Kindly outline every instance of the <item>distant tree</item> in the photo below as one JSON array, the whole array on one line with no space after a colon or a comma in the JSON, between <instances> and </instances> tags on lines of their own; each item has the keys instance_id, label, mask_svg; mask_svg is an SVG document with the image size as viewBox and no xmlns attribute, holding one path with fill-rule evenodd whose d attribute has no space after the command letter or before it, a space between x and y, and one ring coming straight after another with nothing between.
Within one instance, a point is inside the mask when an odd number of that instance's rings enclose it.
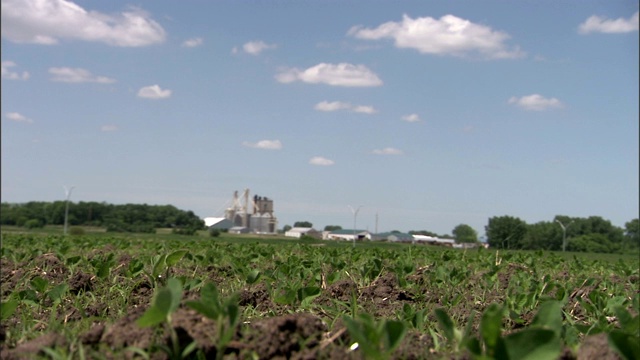
<instances>
[{"instance_id":1,"label":"distant tree","mask_svg":"<svg viewBox=\"0 0 640 360\"><path fill-rule=\"evenodd\" d=\"M518 249L523 248L522 241L527 231L527 226L526 222L516 217L506 216L489 217L488 223L485 227L485 231L488 243L491 248L503 248Z\"/></svg>"},{"instance_id":2,"label":"distant tree","mask_svg":"<svg viewBox=\"0 0 640 360\"><path fill-rule=\"evenodd\" d=\"M338 225L326 225L324 228L325 231L329 231L342 230L342 227Z\"/></svg>"},{"instance_id":3,"label":"distant tree","mask_svg":"<svg viewBox=\"0 0 640 360\"><path fill-rule=\"evenodd\" d=\"M640 247L640 226L639 219L637 218L625 223L625 238L628 243L633 247Z\"/></svg>"},{"instance_id":4,"label":"distant tree","mask_svg":"<svg viewBox=\"0 0 640 360\"><path fill-rule=\"evenodd\" d=\"M291 230L292 226L288 225L285 225L283 228L283 232L287 232L287 231Z\"/></svg>"},{"instance_id":5,"label":"distant tree","mask_svg":"<svg viewBox=\"0 0 640 360\"><path fill-rule=\"evenodd\" d=\"M472 243L478 241L478 237L477 233L471 226L464 224L460 224L455 227L452 231L455 239L457 243Z\"/></svg>"},{"instance_id":6,"label":"distant tree","mask_svg":"<svg viewBox=\"0 0 640 360\"><path fill-rule=\"evenodd\" d=\"M543 221L535 224L527 225L526 232L521 241L516 245L518 245L517 249L534 250L541 249L543 250L558 251L562 249L562 243L563 233L561 227L556 223L547 221Z\"/></svg>"},{"instance_id":7,"label":"distant tree","mask_svg":"<svg viewBox=\"0 0 640 360\"><path fill-rule=\"evenodd\" d=\"M309 228L313 227L313 224L311 222L305 221L298 221L294 223L293 227L304 227Z\"/></svg>"}]
</instances>

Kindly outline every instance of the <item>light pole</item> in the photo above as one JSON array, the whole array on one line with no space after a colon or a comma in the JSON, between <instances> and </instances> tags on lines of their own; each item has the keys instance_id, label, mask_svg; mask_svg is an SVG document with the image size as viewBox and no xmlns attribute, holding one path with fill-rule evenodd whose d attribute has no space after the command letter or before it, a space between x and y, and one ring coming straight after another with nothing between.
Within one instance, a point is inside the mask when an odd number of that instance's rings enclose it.
<instances>
[{"instance_id":1,"label":"light pole","mask_svg":"<svg viewBox=\"0 0 640 360\"><path fill-rule=\"evenodd\" d=\"M71 193L75 186L70 186L72 187L68 188L65 186L63 186L63 187L65 191L66 200L65 209L64 228L64 232L63 230L64 235L67 235L68 219L69 199L71 195Z\"/></svg>"},{"instance_id":2,"label":"light pole","mask_svg":"<svg viewBox=\"0 0 640 360\"><path fill-rule=\"evenodd\" d=\"M358 206L358 208L356 209L349 205L349 207L351 210L353 214L353 245L355 248L356 240L356 221L357 215L362 206L363 205Z\"/></svg>"},{"instance_id":3,"label":"light pole","mask_svg":"<svg viewBox=\"0 0 640 360\"><path fill-rule=\"evenodd\" d=\"M555 221L560 225L563 231L563 238L562 247L562 251L565 252L566 246L566 229L574 222L572 221L568 224L566 226L561 222L557 219Z\"/></svg>"}]
</instances>

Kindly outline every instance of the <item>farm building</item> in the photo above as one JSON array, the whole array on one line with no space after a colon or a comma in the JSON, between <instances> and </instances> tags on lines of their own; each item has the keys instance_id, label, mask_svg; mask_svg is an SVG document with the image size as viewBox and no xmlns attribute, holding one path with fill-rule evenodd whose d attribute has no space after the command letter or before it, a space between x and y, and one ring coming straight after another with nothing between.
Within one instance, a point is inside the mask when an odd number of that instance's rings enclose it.
<instances>
[{"instance_id":1,"label":"farm building","mask_svg":"<svg viewBox=\"0 0 640 360\"><path fill-rule=\"evenodd\" d=\"M447 239L430 236L424 235L418 235L414 234L413 237L416 242L447 246L452 246L456 243L454 239Z\"/></svg>"},{"instance_id":2,"label":"farm building","mask_svg":"<svg viewBox=\"0 0 640 360\"><path fill-rule=\"evenodd\" d=\"M234 193L231 206L226 209L223 217L209 217L204 219L207 226L211 228L228 229L230 233L237 233L237 229L231 230L235 227L246 228L248 233L275 234L277 231L277 219L274 213L274 204L272 199L256 195L251 198L249 196L249 189L245 189L241 198L236 190Z\"/></svg>"},{"instance_id":3,"label":"farm building","mask_svg":"<svg viewBox=\"0 0 640 360\"><path fill-rule=\"evenodd\" d=\"M246 227L240 226L235 226L233 227L232 227L227 231L231 234L245 234L250 233L250 229Z\"/></svg>"},{"instance_id":4,"label":"farm building","mask_svg":"<svg viewBox=\"0 0 640 360\"><path fill-rule=\"evenodd\" d=\"M208 218L204 218L205 226L209 229L214 229L227 230L233 227L233 223L229 220L223 217L206 217Z\"/></svg>"},{"instance_id":5,"label":"farm building","mask_svg":"<svg viewBox=\"0 0 640 360\"><path fill-rule=\"evenodd\" d=\"M412 242L415 240L411 234L396 232L387 232L385 233L371 234L371 239L375 241L379 241L400 242Z\"/></svg>"},{"instance_id":6,"label":"farm building","mask_svg":"<svg viewBox=\"0 0 640 360\"><path fill-rule=\"evenodd\" d=\"M300 238L304 235L313 237L318 239L322 238L322 233L312 228L306 227L295 227L284 233L284 235L288 237Z\"/></svg>"},{"instance_id":7,"label":"farm building","mask_svg":"<svg viewBox=\"0 0 640 360\"><path fill-rule=\"evenodd\" d=\"M341 229L340 230L336 230L328 232L323 233L323 239L328 240L341 240L354 241L354 234L357 240L371 240L371 234L369 231L365 230Z\"/></svg>"}]
</instances>

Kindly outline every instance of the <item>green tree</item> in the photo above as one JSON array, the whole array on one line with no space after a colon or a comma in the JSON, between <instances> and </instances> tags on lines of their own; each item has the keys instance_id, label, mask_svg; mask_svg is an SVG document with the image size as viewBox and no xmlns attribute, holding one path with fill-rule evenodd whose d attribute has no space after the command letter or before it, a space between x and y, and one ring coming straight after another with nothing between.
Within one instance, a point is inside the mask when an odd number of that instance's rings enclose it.
<instances>
[{"instance_id":1,"label":"green tree","mask_svg":"<svg viewBox=\"0 0 640 360\"><path fill-rule=\"evenodd\" d=\"M298 221L294 223L293 227L304 227L309 228L313 227L313 224L311 222L307 221Z\"/></svg>"},{"instance_id":2,"label":"green tree","mask_svg":"<svg viewBox=\"0 0 640 360\"><path fill-rule=\"evenodd\" d=\"M341 230L342 228L341 226L337 225L326 225L324 228L325 231L330 231Z\"/></svg>"},{"instance_id":3,"label":"green tree","mask_svg":"<svg viewBox=\"0 0 640 360\"><path fill-rule=\"evenodd\" d=\"M556 222L544 221L528 225L522 240L519 249L530 250L538 250L538 249L554 251L560 251L562 248L562 244L563 232L560 226Z\"/></svg>"},{"instance_id":4,"label":"green tree","mask_svg":"<svg viewBox=\"0 0 640 360\"><path fill-rule=\"evenodd\" d=\"M519 249L523 247L522 241L527 231L527 223L519 218L505 215L506 216L489 217L488 223L485 227L485 231L488 243L491 248Z\"/></svg>"},{"instance_id":5,"label":"green tree","mask_svg":"<svg viewBox=\"0 0 640 360\"><path fill-rule=\"evenodd\" d=\"M283 228L283 232L287 232L287 231L291 230L292 226L288 225L285 225Z\"/></svg>"},{"instance_id":6,"label":"green tree","mask_svg":"<svg viewBox=\"0 0 640 360\"><path fill-rule=\"evenodd\" d=\"M626 240L628 244L635 248L640 247L640 226L639 219L637 218L625 223L625 231L624 235Z\"/></svg>"},{"instance_id":7,"label":"green tree","mask_svg":"<svg viewBox=\"0 0 640 360\"><path fill-rule=\"evenodd\" d=\"M455 239L457 243L473 243L478 241L477 233L471 226L464 224L459 224L452 231Z\"/></svg>"}]
</instances>

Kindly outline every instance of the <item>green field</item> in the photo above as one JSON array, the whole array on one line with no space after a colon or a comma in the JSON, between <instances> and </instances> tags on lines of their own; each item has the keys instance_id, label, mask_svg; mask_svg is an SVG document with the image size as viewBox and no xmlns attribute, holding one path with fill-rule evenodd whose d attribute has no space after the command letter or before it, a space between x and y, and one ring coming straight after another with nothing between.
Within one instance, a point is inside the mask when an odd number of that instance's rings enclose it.
<instances>
[{"instance_id":1,"label":"green field","mask_svg":"<svg viewBox=\"0 0 640 360\"><path fill-rule=\"evenodd\" d=\"M62 237L60 228L48 228L26 233L19 228L3 227L1 255L2 305L0 335L2 358L107 359L133 358L170 359L190 358L285 359L396 359L485 358L516 359L597 358L608 354L630 359L640 357L639 286L639 259L635 256L600 254L449 249L435 246L362 242L358 243L294 240L276 236L222 235L213 239L203 232L194 237L169 234L117 235L87 228L84 235Z\"/></svg>"}]
</instances>

